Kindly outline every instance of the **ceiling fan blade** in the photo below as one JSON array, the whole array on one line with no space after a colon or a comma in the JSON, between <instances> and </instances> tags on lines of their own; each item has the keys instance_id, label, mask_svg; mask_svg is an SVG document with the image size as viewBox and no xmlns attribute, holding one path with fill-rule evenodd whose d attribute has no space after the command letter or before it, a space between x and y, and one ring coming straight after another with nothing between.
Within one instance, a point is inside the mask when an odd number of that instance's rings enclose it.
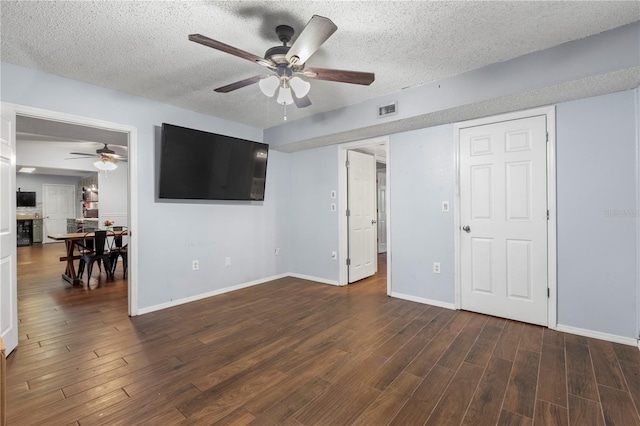
<instances>
[{"instance_id":1,"label":"ceiling fan blade","mask_svg":"<svg viewBox=\"0 0 640 426\"><path fill-rule=\"evenodd\" d=\"M74 152L70 152L69 154L73 155L77 155L93 157L97 157L99 155L95 154L88 153Z\"/></svg>"},{"instance_id":2,"label":"ceiling fan blade","mask_svg":"<svg viewBox=\"0 0 640 426\"><path fill-rule=\"evenodd\" d=\"M70 157L63 159L66 160L71 160L83 159L87 159L91 158L87 156L83 156L81 157Z\"/></svg>"},{"instance_id":3,"label":"ceiling fan blade","mask_svg":"<svg viewBox=\"0 0 640 426\"><path fill-rule=\"evenodd\" d=\"M365 85L370 85L375 79L375 73L353 71L317 68L306 68L303 73L305 77L329 81Z\"/></svg>"},{"instance_id":4,"label":"ceiling fan blade","mask_svg":"<svg viewBox=\"0 0 640 426\"><path fill-rule=\"evenodd\" d=\"M288 62L293 65L300 65L306 62L325 41L337 30L337 26L329 19L315 14L306 25L285 56Z\"/></svg>"},{"instance_id":5,"label":"ceiling fan blade","mask_svg":"<svg viewBox=\"0 0 640 426\"><path fill-rule=\"evenodd\" d=\"M254 76L231 84L214 89L215 92L222 93L227 93L258 82L264 76Z\"/></svg>"},{"instance_id":6,"label":"ceiling fan blade","mask_svg":"<svg viewBox=\"0 0 640 426\"><path fill-rule=\"evenodd\" d=\"M296 96L292 96L295 104L298 108L305 108L311 105L311 101L308 96L305 96L301 98L297 98Z\"/></svg>"},{"instance_id":7,"label":"ceiling fan blade","mask_svg":"<svg viewBox=\"0 0 640 426\"><path fill-rule=\"evenodd\" d=\"M192 34L188 36L189 40L212 48L256 63L263 66L271 68L275 68L276 64L269 60L247 52L226 44L199 34Z\"/></svg>"}]
</instances>

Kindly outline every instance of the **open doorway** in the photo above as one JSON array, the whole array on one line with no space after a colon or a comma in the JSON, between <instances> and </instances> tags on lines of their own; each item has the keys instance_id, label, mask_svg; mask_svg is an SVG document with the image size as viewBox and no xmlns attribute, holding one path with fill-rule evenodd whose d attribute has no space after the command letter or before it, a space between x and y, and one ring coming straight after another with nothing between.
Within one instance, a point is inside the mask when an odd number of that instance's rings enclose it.
<instances>
[{"instance_id":1,"label":"open doorway","mask_svg":"<svg viewBox=\"0 0 640 426\"><path fill-rule=\"evenodd\" d=\"M389 265L388 259L391 254L390 231L387 226L389 214L388 169L388 137L382 137L342 145L339 150L339 184L340 190L339 209L341 213L339 223L340 260L340 285L346 285L375 274L378 270L379 256L384 256L385 264ZM390 268L386 267L387 294L390 288ZM379 181L380 171L384 179L382 188ZM383 223L379 223L382 214ZM380 203L384 206L381 212Z\"/></svg>"},{"instance_id":2,"label":"open doorway","mask_svg":"<svg viewBox=\"0 0 640 426\"><path fill-rule=\"evenodd\" d=\"M46 149L34 149L33 145L26 147L26 151L17 146L16 151L16 165L26 165L37 160L38 155L46 155L51 160L58 161L58 165L44 163L41 172L50 176L70 175L69 179L75 181L77 190L76 196L77 206L75 217L69 219L93 220L98 227L107 219L115 221L115 225L126 226L128 230L128 267L126 283L129 315L137 315L137 242L134 237L137 221L137 200L131 195L137 193L136 158L137 130L130 126L45 110L10 104L3 104L3 110L12 110L15 120L13 129L20 139L28 139ZM76 152L92 154L107 144L129 160L119 162L117 170L106 172L97 170L92 164L98 160L89 154L83 159L71 153ZM85 212L86 203L82 197L82 177L95 179L104 190L100 192L102 209L97 208L98 203L93 199L90 206L101 212L95 218ZM57 151L53 147L59 144L61 145ZM75 222L72 227L78 229ZM69 285L61 281L60 285ZM84 162L85 166L76 165Z\"/></svg>"}]
</instances>

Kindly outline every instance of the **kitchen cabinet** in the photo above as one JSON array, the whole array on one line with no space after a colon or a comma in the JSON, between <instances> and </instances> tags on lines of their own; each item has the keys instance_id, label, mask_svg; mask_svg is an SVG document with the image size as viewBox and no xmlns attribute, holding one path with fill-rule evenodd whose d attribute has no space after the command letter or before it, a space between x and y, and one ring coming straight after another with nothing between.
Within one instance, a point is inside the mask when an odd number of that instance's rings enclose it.
<instances>
[{"instance_id":1,"label":"kitchen cabinet","mask_svg":"<svg viewBox=\"0 0 640 426\"><path fill-rule=\"evenodd\" d=\"M98 189L98 174L96 174L83 178L78 181L78 201L85 201L84 196L84 190L88 188Z\"/></svg>"},{"instance_id":2,"label":"kitchen cabinet","mask_svg":"<svg viewBox=\"0 0 640 426\"><path fill-rule=\"evenodd\" d=\"M33 234L33 243L36 244L41 244L43 241L43 220L41 219L34 219L33 222L33 226L32 230Z\"/></svg>"}]
</instances>

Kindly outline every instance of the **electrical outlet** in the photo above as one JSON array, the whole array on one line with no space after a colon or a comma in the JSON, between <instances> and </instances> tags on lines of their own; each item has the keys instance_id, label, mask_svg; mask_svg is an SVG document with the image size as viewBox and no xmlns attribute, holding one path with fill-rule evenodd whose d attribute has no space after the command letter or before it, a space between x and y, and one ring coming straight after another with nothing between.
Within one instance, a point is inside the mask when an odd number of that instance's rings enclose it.
<instances>
[{"instance_id":1,"label":"electrical outlet","mask_svg":"<svg viewBox=\"0 0 640 426\"><path fill-rule=\"evenodd\" d=\"M277 257L280 253L280 248L275 248L274 253Z\"/></svg>"},{"instance_id":2,"label":"electrical outlet","mask_svg":"<svg viewBox=\"0 0 640 426\"><path fill-rule=\"evenodd\" d=\"M192 270L195 271L199 270L199 261L197 260L193 260L192 263Z\"/></svg>"},{"instance_id":3,"label":"electrical outlet","mask_svg":"<svg viewBox=\"0 0 640 426\"><path fill-rule=\"evenodd\" d=\"M434 262L433 265L433 273L438 274L442 273L441 272L441 268L440 263L436 262Z\"/></svg>"},{"instance_id":4,"label":"electrical outlet","mask_svg":"<svg viewBox=\"0 0 640 426\"><path fill-rule=\"evenodd\" d=\"M443 201L442 204L442 212L449 212L449 202L447 201Z\"/></svg>"},{"instance_id":5,"label":"electrical outlet","mask_svg":"<svg viewBox=\"0 0 640 426\"><path fill-rule=\"evenodd\" d=\"M332 251L331 254L331 259L333 260L337 260L337 253L336 251Z\"/></svg>"},{"instance_id":6,"label":"electrical outlet","mask_svg":"<svg viewBox=\"0 0 640 426\"><path fill-rule=\"evenodd\" d=\"M338 209L337 208L336 203L331 203L331 211L334 212Z\"/></svg>"},{"instance_id":7,"label":"electrical outlet","mask_svg":"<svg viewBox=\"0 0 640 426\"><path fill-rule=\"evenodd\" d=\"M227 267L231 266L231 257L225 257L225 267Z\"/></svg>"},{"instance_id":8,"label":"electrical outlet","mask_svg":"<svg viewBox=\"0 0 640 426\"><path fill-rule=\"evenodd\" d=\"M336 191L334 190L332 190L330 194L330 197L333 199L337 198L336 197Z\"/></svg>"}]
</instances>

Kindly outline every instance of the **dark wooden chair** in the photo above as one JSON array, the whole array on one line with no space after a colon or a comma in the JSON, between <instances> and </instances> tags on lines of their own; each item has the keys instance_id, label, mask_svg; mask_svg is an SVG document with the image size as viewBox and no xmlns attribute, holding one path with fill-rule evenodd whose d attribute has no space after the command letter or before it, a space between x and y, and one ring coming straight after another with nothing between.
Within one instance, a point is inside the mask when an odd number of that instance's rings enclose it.
<instances>
[{"instance_id":1,"label":"dark wooden chair","mask_svg":"<svg viewBox=\"0 0 640 426\"><path fill-rule=\"evenodd\" d=\"M86 233L83 239L82 247L87 247L88 241L93 240L93 251L88 250L81 254L80 261L81 262L82 272L79 272L79 278L84 271L86 265L88 274L87 279L87 283L90 280L94 263L98 262L99 268L101 263L104 263L106 272L108 277L113 278L110 258L110 251L112 242L115 235L112 231L96 230L98 231ZM107 238L109 233L111 238Z\"/></svg>"},{"instance_id":2,"label":"dark wooden chair","mask_svg":"<svg viewBox=\"0 0 640 426\"><path fill-rule=\"evenodd\" d=\"M124 243L124 239L123 235L115 235L113 243L113 247L111 248L110 255L111 269L112 276L114 276L117 264L118 257L122 257L123 271L123 280L126 276L128 265L128 243ZM128 227L122 226L113 226L114 231L126 231Z\"/></svg>"},{"instance_id":3,"label":"dark wooden chair","mask_svg":"<svg viewBox=\"0 0 640 426\"><path fill-rule=\"evenodd\" d=\"M82 278L85 268L86 263L85 262L83 256L92 254L95 252L94 247L94 240L90 239L83 239L82 243L76 244L80 257L79 261L78 270L78 278ZM99 264L100 273L102 270L101 265Z\"/></svg>"}]
</instances>

